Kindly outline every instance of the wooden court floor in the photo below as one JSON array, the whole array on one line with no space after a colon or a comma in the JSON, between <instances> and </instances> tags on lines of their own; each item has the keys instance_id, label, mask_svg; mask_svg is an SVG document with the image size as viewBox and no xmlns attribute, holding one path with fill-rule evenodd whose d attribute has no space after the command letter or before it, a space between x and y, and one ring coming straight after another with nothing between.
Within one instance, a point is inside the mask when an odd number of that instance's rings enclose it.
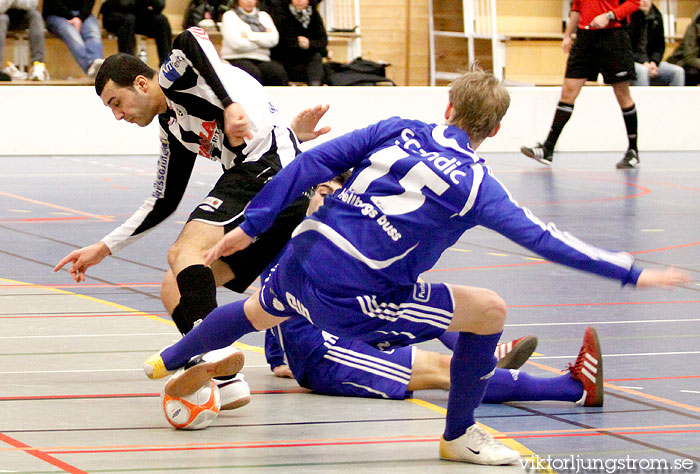
<instances>
[{"instance_id":1,"label":"wooden court floor","mask_svg":"<svg viewBox=\"0 0 700 474\"><path fill-rule=\"evenodd\" d=\"M166 268L166 253L192 208L204 197L218 175L217 165L198 163L185 199L174 216L139 241L89 270L87 282L74 285L67 272L52 273L51 269L68 251L97 241L130 215L150 193L156 157L112 156L91 157L45 156L41 157L0 157L0 438L0 471L17 473L326 472L438 473L443 472L523 472L528 466L484 467L439 461L437 443L443 428L447 394L439 391L416 392L414 400L394 401L341 398L305 393L293 381L273 377L262 355L263 334L247 335L241 342L248 362L244 371L254 392L249 406L221 414L212 426L198 433L170 429L160 410L159 395L163 382L147 380L141 370L142 360L179 336L158 298L159 283ZM575 361L585 326L594 326L600 335L605 364L605 406L590 409L563 402L526 402L480 406L477 419L536 465L528 472L577 472L639 472L698 472L700 457L700 153L642 153L642 168L628 172L614 169L619 153L570 153L557 155L551 170L515 154L485 154L488 163L517 200L537 216L586 241L605 248L630 251L644 266L675 265L691 272L692 284L672 290L632 290L613 282L548 263L507 240L481 228L468 232L423 278L428 281L467 284L495 289L510 305L504 340L534 333L540 339L537 353L522 369L539 376L553 376ZM223 289L218 295L221 304L241 297ZM423 348L442 351L440 344L426 343Z\"/></svg>"}]
</instances>

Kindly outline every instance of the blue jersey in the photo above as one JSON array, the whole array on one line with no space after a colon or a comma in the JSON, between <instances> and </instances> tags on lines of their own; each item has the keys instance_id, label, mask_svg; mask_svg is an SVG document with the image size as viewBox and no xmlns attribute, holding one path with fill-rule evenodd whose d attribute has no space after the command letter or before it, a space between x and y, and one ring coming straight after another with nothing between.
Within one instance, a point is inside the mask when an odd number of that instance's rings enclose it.
<instances>
[{"instance_id":1,"label":"blue jersey","mask_svg":"<svg viewBox=\"0 0 700 474\"><path fill-rule=\"evenodd\" d=\"M349 291L378 294L400 285L413 285L421 273L433 267L442 254L468 229L480 225L495 231L549 260L627 283L636 283L641 270L634 266L631 255L606 251L587 244L549 224L543 223L528 210L519 206L472 149L467 134L457 127L431 124L394 117L327 142L302 154L275 176L251 202L245 213L246 219L240 228L250 236L256 236L268 228L281 210L309 187L328 180L352 167L353 174L341 190L326 198L324 206L298 226L288 247L294 254L311 281L331 294L345 294Z\"/></svg>"}]
</instances>

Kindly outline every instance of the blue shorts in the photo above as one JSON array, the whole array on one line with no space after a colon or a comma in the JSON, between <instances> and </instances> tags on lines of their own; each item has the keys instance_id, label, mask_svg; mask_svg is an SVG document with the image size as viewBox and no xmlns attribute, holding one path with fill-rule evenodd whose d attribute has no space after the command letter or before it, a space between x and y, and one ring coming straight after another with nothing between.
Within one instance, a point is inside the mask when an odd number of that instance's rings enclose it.
<instances>
[{"instance_id":1,"label":"blue shorts","mask_svg":"<svg viewBox=\"0 0 700 474\"><path fill-rule=\"evenodd\" d=\"M273 268L263 283L260 295L260 302L265 311L273 315L283 317L303 316L317 327L337 336L364 341L381 349L412 344L437 338L445 332L453 317L454 301L450 288L444 284L419 283L407 286L398 286L391 292L378 295L369 293L365 294L339 295L333 291L333 282L326 282L322 285L311 282L302 267L290 252L285 252L277 266Z\"/></svg>"},{"instance_id":2,"label":"blue shorts","mask_svg":"<svg viewBox=\"0 0 700 474\"><path fill-rule=\"evenodd\" d=\"M330 346L322 358L311 367L306 367L304 380L299 381L300 385L322 394L331 395L393 399L403 399L412 394L406 390L410 379L416 347L401 347L386 351L381 351L362 342L345 339L339 339L336 343Z\"/></svg>"}]
</instances>

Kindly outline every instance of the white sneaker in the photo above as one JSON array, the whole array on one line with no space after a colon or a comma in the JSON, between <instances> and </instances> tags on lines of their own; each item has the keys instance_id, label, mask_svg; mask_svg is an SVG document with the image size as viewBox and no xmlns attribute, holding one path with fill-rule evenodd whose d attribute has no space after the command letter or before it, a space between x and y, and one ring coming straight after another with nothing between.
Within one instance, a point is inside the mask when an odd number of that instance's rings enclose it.
<instances>
[{"instance_id":1,"label":"white sneaker","mask_svg":"<svg viewBox=\"0 0 700 474\"><path fill-rule=\"evenodd\" d=\"M96 76L101 66L104 61L104 59L100 58L93 60L86 74L87 74L88 77L93 78Z\"/></svg>"},{"instance_id":2,"label":"white sneaker","mask_svg":"<svg viewBox=\"0 0 700 474\"><path fill-rule=\"evenodd\" d=\"M495 465L505 465L513 463L520 458L520 454L516 451L509 448L499 441L493 438L491 434L476 424L474 424L466 430L465 434L451 441L440 440L440 455L441 459L452 461L467 462L476 464Z\"/></svg>"},{"instance_id":3,"label":"white sneaker","mask_svg":"<svg viewBox=\"0 0 700 474\"><path fill-rule=\"evenodd\" d=\"M44 62L35 61L30 71L29 76L29 80L36 81L45 81L49 80L49 74Z\"/></svg>"},{"instance_id":4,"label":"white sneaker","mask_svg":"<svg viewBox=\"0 0 700 474\"><path fill-rule=\"evenodd\" d=\"M250 387L242 373L239 373L227 380L216 378L213 379L219 388L221 399L221 410L233 410L247 405L250 401Z\"/></svg>"},{"instance_id":5,"label":"white sneaker","mask_svg":"<svg viewBox=\"0 0 700 474\"><path fill-rule=\"evenodd\" d=\"M2 71L10 76L12 80L26 80L28 76L26 72L22 71L16 67L13 63L8 61L6 66Z\"/></svg>"}]
</instances>

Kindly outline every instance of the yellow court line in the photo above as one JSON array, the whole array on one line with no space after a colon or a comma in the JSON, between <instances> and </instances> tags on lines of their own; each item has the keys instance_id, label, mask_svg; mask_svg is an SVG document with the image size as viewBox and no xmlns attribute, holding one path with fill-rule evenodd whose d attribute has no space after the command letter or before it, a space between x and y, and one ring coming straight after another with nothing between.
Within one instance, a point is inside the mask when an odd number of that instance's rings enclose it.
<instances>
[{"instance_id":1,"label":"yellow court line","mask_svg":"<svg viewBox=\"0 0 700 474\"><path fill-rule=\"evenodd\" d=\"M89 296L76 293L47 286L12 280L8 279L0 278L0 282L9 283L15 285L21 285L29 287L37 288L77 297L81 299L106 305L139 316L144 316L148 318L175 327L175 325L172 321L131 308L115 303Z\"/></svg>"},{"instance_id":2,"label":"yellow court line","mask_svg":"<svg viewBox=\"0 0 700 474\"><path fill-rule=\"evenodd\" d=\"M147 313L119 304L85 295L80 294L47 286L28 283L8 279L0 278L0 282L37 288L77 297L81 299L106 305L132 314L136 316L143 316L158 322L166 324L176 328L175 323L171 320ZM256 346L248 345L244 343L237 342L233 344L242 350L248 350L259 353L264 354L264 349Z\"/></svg>"},{"instance_id":3,"label":"yellow court line","mask_svg":"<svg viewBox=\"0 0 700 474\"><path fill-rule=\"evenodd\" d=\"M47 286L28 283L8 279L0 278L0 282L37 288L77 297L88 301L100 303L136 315L144 316L155 321L167 324L174 327L176 326L172 321L124 306L116 303ZM522 454L536 457L536 454L520 443L510 438L501 438L501 442ZM446 416L446 409L420 399L406 399L408 401L440 413ZM242 343L236 341L235 345L244 350L250 350L259 353L264 354L263 348ZM497 435L501 433L487 426L480 423L481 426L492 434ZM546 473L555 473L549 468L537 472Z\"/></svg>"},{"instance_id":4,"label":"yellow court line","mask_svg":"<svg viewBox=\"0 0 700 474\"><path fill-rule=\"evenodd\" d=\"M75 214L91 217L100 220L108 222L112 222L115 220L106 216L97 215L80 211L70 208L49 203L32 199L17 195L5 192L0 191L0 195L20 200L49 207L71 212Z\"/></svg>"},{"instance_id":5,"label":"yellow court line","mask_svg":"<svg viewBox=\"0 0 700 474\"><path fill-rule=\"evenodd\" d=\"M537 458L538 456L531 450L514 439L505 437L507 438L499 438L499 441L511 448L517 451L522 455L529 457ZM439 406L423 400L414 398L410 398L405 400L407 401L439 413L444 416L446 413L446 409ZM489 426L480 423L478 424L490 433L495 436L501 435L502 433L489 427ZM557 474L545 462L546 468L542 470L538 470L538 473L551 474Z\"/></svg>"}]
</instances>

